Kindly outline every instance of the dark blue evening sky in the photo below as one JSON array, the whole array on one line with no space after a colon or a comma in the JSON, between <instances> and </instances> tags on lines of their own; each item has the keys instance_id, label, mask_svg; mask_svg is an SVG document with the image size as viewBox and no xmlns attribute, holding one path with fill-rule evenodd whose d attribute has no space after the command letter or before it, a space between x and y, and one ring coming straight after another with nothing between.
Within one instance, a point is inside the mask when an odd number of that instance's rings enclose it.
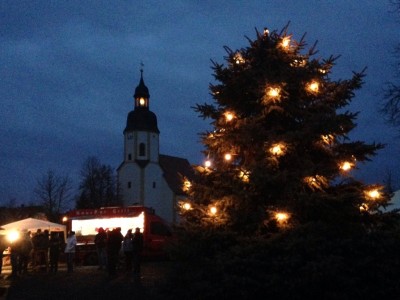
<instances>
[{"instance_id":1,"label":"dark blue evening sky","mask_svg":"<svg viewBox=\"0 0 400 300\"><path fill-rule=\"evenodd\" d=\"M207 85L213 81L210 59L223 63L224 44L233 49L249 46L245 36L255 39L255 28L280 29L290 21L289 31L298 40L305 32L309 46L318 40L318 57L325 58L331 55L342 55L332 73L332 79L346 79L352 77L352 72L368 67L364 86L358 93L349 110L360 111L358 127L350 137L368 142L379 142L388 144L371 162L361 166L354 175L369 183L382 182L387 171L392 171L396 180L400 178L398 157L400 142L395 130L385 125L377 111L382 98L384 83L394 78L395 70L394 48L400 40L399 16L392 13L389 0L332 0L210 1L0 1L0 97L2 106L0 112L0 204L15 198L18 204L34 202L33 191L37 180L50 169L61 175L69 175L77 187L81 165L88 156L97 156L102 162L115 168L121 163L123 155L123 132L128 112L133 109L133 92L140 79L140 63L144 62L144 80L150 91L150 109L157 114L160 132L160 153L184 157L194 164L202 163L198 133L208 128L208 122L199 118L191 108L196 103L211 102Z\"/></svg>"}]
</instances>

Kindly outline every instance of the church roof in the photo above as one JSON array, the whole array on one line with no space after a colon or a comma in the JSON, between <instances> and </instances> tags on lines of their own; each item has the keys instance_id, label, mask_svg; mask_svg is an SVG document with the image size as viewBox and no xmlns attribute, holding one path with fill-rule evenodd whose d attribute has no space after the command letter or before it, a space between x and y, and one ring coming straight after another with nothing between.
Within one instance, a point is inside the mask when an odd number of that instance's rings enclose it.
<instances>
[{"instance_id":1,"label":"church roof","mask_svg":"<svg viewBox=\"0 0 400 300\"><path fill-rule=\"evenodd\" d=\"M183 187L183 183L182 179L185 177L189 180L193 180L194 176L194 171L188 160L183 158L159 154L159 164L164 172L164 176L169 186L174 193L178 195L184 195Z\"/></svg>"},{"instance_id":2,"label":"church roof","mask_svg":"<svg viewBox=\"0 0 400 300\"><path fill-rule=\"evenodd\" d=\"M141 78L138 86L136 87L134 95L134 98L144 97L146 98L150 98L150 96L149 91L147 87L144 83L143 76L143 70L141 70Z\"/></svg>"},{"instance_id":3,"label":"church roof","mask_svg":"<svg viewBox=\"0 0 400 300\"><path fill-rule=\"evenodd\" d=\"M124 133L127 131L135 131L133 130L142 131L147 131L151 132L160 133L157 123L157 119L156 115L152 111L144 109L135 109L128 114L126 126Z\"/></svg>"}]
</instances>

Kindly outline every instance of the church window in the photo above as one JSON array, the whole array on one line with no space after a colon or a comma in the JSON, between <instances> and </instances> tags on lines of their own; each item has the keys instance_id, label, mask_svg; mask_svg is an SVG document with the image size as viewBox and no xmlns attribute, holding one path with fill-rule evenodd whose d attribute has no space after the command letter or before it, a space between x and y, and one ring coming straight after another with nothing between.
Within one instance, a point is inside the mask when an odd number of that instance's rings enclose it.
<instances>
[{"instance_id":1,"label":"church window","mask_svg":"<svg viewBox=\"0 0 400 300\"><path fill-rule=\"evenodd\" d=\"M139 146L139 156L145 156L145 145L144 143L140 143Z\"/></svg>"},{"instance_id":2,"label":"church window","mask_svg":"<svg viewBox=\"0 0 400 300\"><path fill-rule=\"evenodd\" d=\"M131 160L132 158L131 154L128 154L128 160Z\"/></svg>"},{"instance_id":3,"label":"church window","mask_svg":"<svg viewBox=\"0 0 400 300\"><path fill-rule=\"evenodd\" d=\"M130 189L132 185L130 181L128 183L128 188Z\"/></svg>"},{"instance_id":4,"label":"church window","mask_svg":"<svg viewBox=\"0 0 400 300\"><path fill-rule=\"evenodd\" d=\"M153 188L156 188L156 182L153 182Z\"/></svg>"}]
</instances>

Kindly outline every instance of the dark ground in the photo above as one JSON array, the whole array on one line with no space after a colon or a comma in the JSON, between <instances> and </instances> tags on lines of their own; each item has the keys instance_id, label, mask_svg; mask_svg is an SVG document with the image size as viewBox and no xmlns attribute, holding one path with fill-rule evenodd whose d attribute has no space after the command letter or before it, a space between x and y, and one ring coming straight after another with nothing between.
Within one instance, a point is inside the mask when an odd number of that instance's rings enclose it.
<instances>
[{"instance_id":1,"label":"dark ground","mask_svg":"<svg viewBox=\"0 0 400 300\"><path fill-rule=\"evenodd\" d=\"M77 266L72 274L68 274L66 270L65 265L61 265L57 274L46 273L45 270L35 271L28 270L28 274L26 274L14 279L10 277L10 268L4 266L0 281L0 300L5 299L14 300L19 299L23 300L30 299L83 299L87 300L94 299L159 299L162 297L157 296L156 286L164 277L170 263L166 261L147 261L142 263L142 270L140 279L134 279L133 274L127 274L122 270L118 270L118 275L114 277L110 278L105 270L98 270L96 266Z\"/></svg>"}]
</instances>

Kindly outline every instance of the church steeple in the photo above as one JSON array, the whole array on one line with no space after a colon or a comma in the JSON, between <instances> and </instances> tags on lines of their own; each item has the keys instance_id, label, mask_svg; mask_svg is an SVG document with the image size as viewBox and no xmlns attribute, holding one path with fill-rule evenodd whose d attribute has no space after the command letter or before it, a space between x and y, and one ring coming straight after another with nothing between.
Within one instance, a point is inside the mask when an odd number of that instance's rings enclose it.
<instances>
[{"instance_id":1,"label":"church steeple","mask_svg":"<svg viewBox=\"0 0 400 300\"><path fill-rule=\"evenodd\" d=\"M128 115L126 127L124 133L136 131L145 131L149 132L160 133L157 125L157 118L155 114L149 109L149 99L150 97L149 90L145 84L143 78L143 69L140 69L141 75L139 83L135 90L134 96L134 110L129 113Z\"/></svg>"},{"instance_id":2,"label":"church steeple","mask_svg":"<svg viewBox=\"0 0 400 300\"><path fill-rule=\"evenodd\" d=\"M135 91L134 95L135 103L135 109L139 108L140 109L149 109L149 100L150 96L149 91L145 84L144 85L143 74L143 68L139 71L141 72L141 76L139 84L136 88Z\"/></svg>"}]
</instances>

